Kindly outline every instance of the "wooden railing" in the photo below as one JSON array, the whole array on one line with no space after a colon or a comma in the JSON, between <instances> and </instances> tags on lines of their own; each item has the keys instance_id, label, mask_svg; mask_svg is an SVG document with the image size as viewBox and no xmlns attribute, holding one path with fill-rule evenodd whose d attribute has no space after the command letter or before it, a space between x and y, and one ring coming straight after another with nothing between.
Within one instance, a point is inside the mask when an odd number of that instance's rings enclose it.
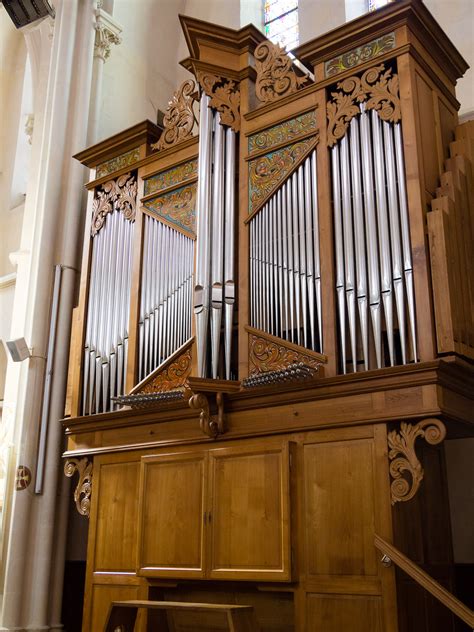
<instances>
[{"instance_id":1,"label":"wooden railing","mask_svg":"<svg viewBox=\"0 0 474 632\"><path fill-rule=\"evenodd\" d=\"M382 563L387 564L394 563L452 612L463 621L472 629L474 629L474 612L466 606L412 561L391 544L387 542L379 536L375 535L374 543L376 548L383 554Z\"/></svg>"}]
</instances>

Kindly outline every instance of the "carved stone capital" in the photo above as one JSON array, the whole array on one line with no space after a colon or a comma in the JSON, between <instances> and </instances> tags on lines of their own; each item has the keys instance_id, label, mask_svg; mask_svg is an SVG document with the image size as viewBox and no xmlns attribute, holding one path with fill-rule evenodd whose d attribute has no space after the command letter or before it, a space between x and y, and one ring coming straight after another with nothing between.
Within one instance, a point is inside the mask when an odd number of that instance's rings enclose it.
<instances>
[{"instance_id":1,"label":"carved stone capital","mask_svg":"<svg viewBox=\"0 0 474 632\"><path fill-rule=\"evenodd\" d=\"M92 206L93 215L91 226L91 235L94 236L102 227L105 221L106 215L115 209L123 213L124 217L130 221L134 221L136 210L137 182L134 175L128 173L113 180L106 182L96 191Z\"/></svg>"},{"instance_id":2,"label":"carved stone capital","mask_svg":"<svg viewBox=\"0 0 474 632\"><path fill-rule=\"evenodd\" d=\"M88 461L87 457L80 459L68 459L65 463L64 472L67 477L72 477L77 470L79 476L77 485L74 492L74 499L77 509L80 514L88 517L90 513L90 498L92 490L92 475L93 463Z\"/></svg>"},{"instance_id":3,"label":"carved stone capital","mask_svg":"<svg viewBox=\"0 0 474 632\"><path fill-rule=\"evenodd\" d=\"M210 99L210 105L220 113L221 124L229 126L237 133L240 129L240 90L238 82L224 77L201 71L197 71L197 76L198 82L205 93Z\"/></svg>"},{"instance_id":4,"label":"carved stone capital","mask_svg":"<svg viewBox=\"0 0 474 632\"><path fill-rule=\"evenodd\" d=\"M331 94L332 100L327 102L328 134L328 145L332 146L345 135L352 118L361 112L359 104L364 103L367 110L375 110L383 121L398 122L401 118L398 75L393 75L390 68L386 69L383 63L364 72L360 77L355 75L345 79L337 84L338 91Z\"/></svg>"},{"instance_id":5,"label":"carved stone capital","mask_svg":"<svg viewBox=\"0 0 474 632\"><path fill-rule=\"evenodd\" d=\"M414 424L409 424L404 422L400 423L400 431L394 430L388 433L388 439L390 466L390 474L392 478L391 489L391 496L392 504L399 502L405 502L414 497L424 476L424 471L417 457L415 450L415 442L418 437L424 438L429 444L434 445L441 443L446 435L446 428L440 420L434 418L430 418ZM404 472L408 473L410 479L404 478Z\"/></svg>"},{"instance_id":6,"label":"carved stone capital","mask_svg":"<svg viewBox=\"0 0 474 632\"><path fill-rule=\"evenodd\" d=\"M122 31L122 27L107 13L102 8L98 8L96 15L94 52L94 56L100 59L104 62L109 58L112 45L119 45L122 41L120 34Z\"/></svg>"},{"instance_id":7,"label":"carved stone capital","mask_svg":"<svg viewBox=\"0 0 474 632\"><path fill-rule=\"evenodd\" d=\"M197 99L196 86L194 80L186 80L174 94L172 98L169 102L163 119L164 130L158 142L151 145L152 149L162 150L171 147L184 140L192 136L194 127L197 122L194 112L194 103Z\"/></svg>"},{"instance_id":8,"label":"carved stone capital","mask_svg":"<svg viewBox=\"0 0 474 632\"><path fill-rule=\"evenodd\" d=\"M259 101L264 102L271 102L281 97L295 92L306 83L308 82L308 77L300 74L296 71L291 59L286 52L281 46L270 41L266 41L259 44L255 49L256 70L257 74L256 83L256 95Z\"/></svg>"}]
</instances>

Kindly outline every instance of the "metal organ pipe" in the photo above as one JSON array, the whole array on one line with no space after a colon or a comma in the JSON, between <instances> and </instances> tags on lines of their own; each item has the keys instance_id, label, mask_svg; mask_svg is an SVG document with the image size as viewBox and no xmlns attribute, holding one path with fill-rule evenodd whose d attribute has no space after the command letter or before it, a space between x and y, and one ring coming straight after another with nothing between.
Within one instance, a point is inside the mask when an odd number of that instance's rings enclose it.
<instances>
[{"instance_id":1,"label":"metal organ pipe","mask_svg":"<svg viewBox=\"0 0 474 632\"><path fill-rule=\"evenodd\" d=\"M120 211L114 210L106 215L103 227L92 237L90 281L84 357L82 412L84 415L113 410L112 397L123 394L125 379L127 350L128 308L127 298L130 291L131 246L133 234L134 223L126 219Z\"/></svg>"},{"instance_id":2,"label":"metal organ pipe","mask_svg":"<svg viewBox=\"0 0 474 632\"><path fill-rule=\"evenodd\" d=\"M318 209L317 205L316 154L314 151L274 193L250 221L251 257L250 295L251 299L250 317L252 326L310 349L321 351L321 310Z\"/></svg>"},{"instance_id":3,"label":"metal organ pipe","mask_svg":"<svg viewBox=\"0 0 474 632\"><path fill-rule=\"evenodd\" d=\"M397 347L400 354L401 363L409 362L406 329L408 321L414 360L416 360L415 318L411 250L400 125L382 121L375 110L367 114L364 104L360 104L360 117L354 117L345 136L331 149L334 208L334 232L336 263L336 289L340 331L340 356L342 372L347 372L346 341L347 335L352 350L353 370L357 370L357 350L361 350L364 369L368 370L370 352L374 353L377 368L383 367L382 324L382 306L389 363L393 366L397 361ZM368 309L370 313L371 333L369 329ZM356 314L354 297L356 297L358 308ZM346 317L349 327L346 333Z\"/></svg>"}]
</instances>

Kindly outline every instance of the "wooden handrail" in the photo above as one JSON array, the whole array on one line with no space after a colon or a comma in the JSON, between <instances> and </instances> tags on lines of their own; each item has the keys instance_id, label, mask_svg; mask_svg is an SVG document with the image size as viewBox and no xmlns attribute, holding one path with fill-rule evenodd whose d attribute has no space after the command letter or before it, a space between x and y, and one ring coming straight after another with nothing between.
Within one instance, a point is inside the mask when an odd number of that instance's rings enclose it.
<instances>
[{"instance_id":1,"label":"wooden handrail","mask_svg":"<svg viewBox=\"0 0 474 632\"><path fill-rule=\"evenodd\" d=\"M384 555L384 562L393 562L406 573L415 581L424 588L437 599L454 614L467 624L472 629L474 629L474 612L455 597L416 564L408 558L395 547L376 534L374 540L375 547Z\"/></svg>"}]
</instances>

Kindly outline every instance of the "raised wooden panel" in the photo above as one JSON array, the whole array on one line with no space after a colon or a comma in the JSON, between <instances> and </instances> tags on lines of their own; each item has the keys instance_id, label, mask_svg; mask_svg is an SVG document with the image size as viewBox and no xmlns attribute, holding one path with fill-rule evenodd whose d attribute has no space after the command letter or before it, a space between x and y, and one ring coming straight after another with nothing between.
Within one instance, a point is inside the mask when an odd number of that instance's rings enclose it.
<instances>
[{"instance_id":1,"label":"raised wooden panel","mask_svg":"<svg viewBox=\"0 0 474 632\"><path fill-rule=\"evenodd\" d=\"M204 513L204 483L205 453L189 453L143 457L140 490L140 524L138 566L141 575L179 576L189 576L200 577L204 575L203 519Z\"/></svg>"},{"instance_id":2,"label":"raised wooden panel","mask_svg":"<svg viewBox=\"0 0 474 632\"><path fill-rule=\"evenodd\" d=\"M238 449L214 450L210 452L211 509L210 540L210 559L209 578L225 577L239 579L271 579L283 581L290 579L290 558L289 467L289 447L283 447L244 450Z\"/></svg>"},{"instance_id":3,"label":"raised wooden panel","mask_svg":"<svg viewBox=\"0 0 474 632\"><path fill-rule=\"evenodd\" d=\"M425 179L425 185L427 193L433 198L436 188L439 184L439 166L437 148L437 144L433 95L432 89L424 79L417 72L416 77L416 82L419 110L419 114L418 121L421 135L422 145L423 167Z\"/></svg>"},{"instance_id":4,"label":"raised wooden panel","mask_svg":"<svg viewBox=\"0 0 474 632\"><path fill-rule=\"evenodd\" d=\"M104 630L110 606L112 601L129 600L140 598L140 586L120 586L94 585L92 589L92 602L91 623L90 632L101 632ZM142 626L143 622L143 614L139 613L135 629L137 630L143 630Z\"/></svg>"},{"instance_id":5,"label":"raised wooden panel","mask_svg":"<svg viewBox=\"0 0 474 632\"><path fill-rule=\"evenodd\" d=\"M94 569L101 571L135 571L135 565L138 511L138 498L139 462L133 462L105 464L100 467L100 484L98 488L99 499L97 515L95 561Z\"/></svg>"},{"instance_id":6,"label":"raised wooden panel","mask_svg":"<svg viewBox=\"0 0 474 632\"><path fill-rule=\"evenodd\" d=\"M306 632L383 632L381 599L377 597L332 595L331 596L314 594L308 594L306 601Z\"/></svg>"},{"instance_id":7,"label":"raised wooden panel","mask_svg":"<svg viewBox=\"0 0 474 632\"><path fill-rule=\"evenodd\" d=\"M307 571L308 576L323 575L335 575L372 576L377 574L376 561L376 553L373 543L375 528L373 442L369 439L325 443L304 445L305 511L305 524Z\"/></svg>"}]
</instances>

